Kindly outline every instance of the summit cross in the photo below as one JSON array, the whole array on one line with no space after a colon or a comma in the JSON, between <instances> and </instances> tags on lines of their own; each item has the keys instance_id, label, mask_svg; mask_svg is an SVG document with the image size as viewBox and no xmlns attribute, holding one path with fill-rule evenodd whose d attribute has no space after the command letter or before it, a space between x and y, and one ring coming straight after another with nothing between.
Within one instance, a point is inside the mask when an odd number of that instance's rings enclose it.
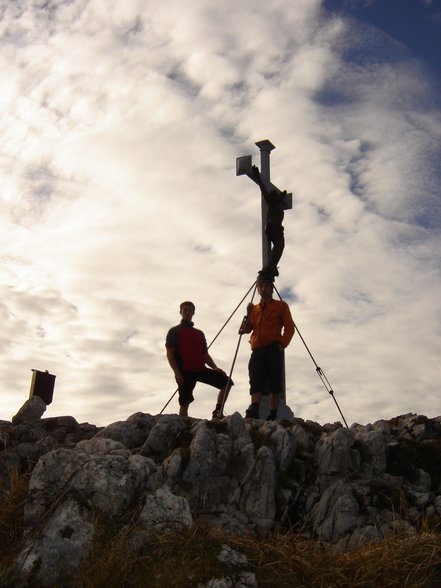
<instances>
[{"instance_id":1,"label":"summit cross","mask_svg":"<svg viewBox=\"0 0 441 588\"><path fill-rule=\"evenodd\" d=\"M284 215L284 210L292 209L292 194L281 190L270 182L270 153L275 147L268 139L255 142L261 153L261 170L252 164L252 155L243 156L236 159L236 175L246 175L256 183L261 188L262 250L262 270L268 269L274 278L278 274L277 265L284 250L284 240L282 223Z\"/></svg>"}]
</instances>

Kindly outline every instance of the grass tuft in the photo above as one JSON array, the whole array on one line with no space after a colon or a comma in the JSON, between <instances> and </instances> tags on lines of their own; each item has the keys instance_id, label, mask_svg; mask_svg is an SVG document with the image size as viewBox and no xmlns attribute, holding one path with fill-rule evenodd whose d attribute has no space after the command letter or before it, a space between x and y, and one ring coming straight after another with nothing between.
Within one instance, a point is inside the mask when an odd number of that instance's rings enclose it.
<instances>
[{"instance_id":1,"label":"grass tuft","mask_svg":"<svg viewBox=\"0 0 441 588\"><path fill-rule=\"evenodd\" d=\"M243 572L254 573L259 587L291 588L297 586L304 588L439 588L441 584L441 535L433 523L421 526L420 532L412 536L398 533L377 543L369 543L351 551L339 552L335 547L323 544L319 541L305 539L297 532L279 529L270 536L257 538L253 535L232 535L198 523L191 529L180 528L168 533L151 533L135 551L130 540L137 516L135 509L119 518L96 516L94 544L89 556L78 569L75 578L62 578L62 588L136 588L143 585L152 588L192 588L206 585L212 579L228 578L228 585L240 585L239 574ZM14 573L14 559L19 553L23 532L23 505L27 493L29 476L11 472L8 480L0 483L0 586L11 588L38 588L33 580L18 580ZM218 557L224 545L246 556L248 562L236 567L220 561Z\"/></svg>"},{"instance_id":2,"label":"grass tuft","mask_svg":"<svg viewBox=\"0 0 441 588\"><path fill-rule=\"evenodd\" d=\"M1 562L16 550L17 545L21 540L23 532L23 512L24 502L27 495L30 474L20 474L15 470L11 470L7 478L0 478L0 544Z\"/></svg>"}]
</instances>

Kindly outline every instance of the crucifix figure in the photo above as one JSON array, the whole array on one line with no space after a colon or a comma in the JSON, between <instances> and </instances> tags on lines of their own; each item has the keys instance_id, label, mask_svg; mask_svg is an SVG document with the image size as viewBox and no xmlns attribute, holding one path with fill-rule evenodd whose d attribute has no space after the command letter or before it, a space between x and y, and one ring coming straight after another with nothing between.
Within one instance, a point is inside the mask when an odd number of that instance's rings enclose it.
<instances>
[{"instance_id":1,"label":"crucifix figure","mask_svg":"<svg viewBox=\"0 0 441 588\"><path fill-rule=\"evenodd\" d=\"M275 147L268 139L256 143L261 152L261 169L260 173L256 165L252 165L252 156L237 157L236 175L248 175L259 187L261 191L262 233L262 269L258 274L270 277L273 281L275 277L279 275L278 264L281 258L285 244L283 222L285 210L292 208L292 194L280 190L270 182L269 155Z\"/></svg>"},{"instance_id":2,"label":"crucifix figure","mask_svg":"<svg viewBox=\"0 0 441 588\"><path fill-rule=\"evenodd\" d=\"M285 244L283 223L284 215L284 197L287 191L281 192L276 189L269 190L263 182L257 166L252 165L253 174L252 178L259 186L261 190L261 194L266 203L266 215L265 234L270 244L270 250L268 263L263 262L263 266L261 273L269 276L273 278L279 275L278 264L282 256Z\"/></svg>"}]
</instances>

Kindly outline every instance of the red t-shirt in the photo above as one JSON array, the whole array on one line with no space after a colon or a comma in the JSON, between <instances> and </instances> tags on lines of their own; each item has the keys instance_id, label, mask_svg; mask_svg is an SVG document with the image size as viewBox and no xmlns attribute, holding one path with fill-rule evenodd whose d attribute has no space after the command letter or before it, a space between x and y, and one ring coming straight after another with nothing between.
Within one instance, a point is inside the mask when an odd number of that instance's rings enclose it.
<instances>
[{"instance_id":1,"label":"red t-shirt","mask_svg":"<svg viewBox=\"0 0 441 588\"><path fill-rule=\"evenodd\" d=\"M205 362L207 351L207 345L205 336L203 332L193 327L193 323L182 320L180 324L170 329L167 335L165 344L166 348L173 348L177 364L181 371L188 372L202 371L205 367Z\"/></svg>"}]
</instances>

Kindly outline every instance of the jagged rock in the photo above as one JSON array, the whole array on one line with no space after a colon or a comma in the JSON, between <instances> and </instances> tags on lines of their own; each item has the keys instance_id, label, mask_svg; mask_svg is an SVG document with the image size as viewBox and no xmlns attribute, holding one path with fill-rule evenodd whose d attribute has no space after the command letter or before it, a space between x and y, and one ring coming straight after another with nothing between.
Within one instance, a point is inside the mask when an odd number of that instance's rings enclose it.
<instances>
[{"instance_id":1,"label":"jagged rock","mask_svg":"<svg viewBox=\"0 0 441 588\"><path fill-rule=\"evenodd\" d=\"M368 474L374 476L380 475L386 471L387 465L387 444L390 437L390 429L386 423L380 422L378 426L365 428L360 426L350 428L354 433L354 439L359 448L361 454L362 466L362 470Z\"/></svg>"},{"instance_id":2,"label":"jagged rock","mask_svg":"<svg viewBox=\"0 0 441 588\"><path fill-rule=\"evenodd\" d=\"M151 539L153 533L162 533L175 531L182 527L191 528L193 525L193 520L188 502L185 498L173 495L166 486L159 489L152 495L147 496L144 506L138 518L136 527L131 530L128 537L130 547L135 551L140 551Z\"/></svg>"},{"instance_id":3,"label":"jagged rock","mask_svg":"<svg viewBox=\"0 0 441 588\"><path fill-rule=\"evenodd\" d=\"M258 586L257 580L254 573L242 571L228 577L220 578L214 578L210 580L204 585L198 584L197 588L257 588Z\"/></svg>"},{"instance_id":4,"label":"jagged rock","mask_svg":"<svg viewBox=\"0 0 441 588\"><path fill-rule=\"evenodd\" d=\"M276 508L276 466L273 452L268 447L264 446L257 451L254 466L242 486L238 503L238 509L249 517L250 525L260 532L266 532L273 527L275 522Z\"/></svg>"},{"instance_id":5,"label":"jagged rock","mask_svg":"<svg viewBox=\"0 0 441 588\"><path fill-rule=\"evenodd\" d=\"M155 464L149 459L139 455L94 455L77 450L58 449L47 454L41 458L34 470L29 485L29 497L24 509L25 524L29 526L35 524L50 509L52 504L73 492L78 493L97 510L114 516L133 502L139 491L143 490L154 489L156 468Z\"/></svg>"},{"instance_id":6,"label":"jagged rock","mask_svg":"<svg viewBox=\"0 0 441 588\"><path fill-rule=\"evenodd\" d=\"M185 498L173 495L167 487L162 487L156 491L153 495L147 496L144 506L140 514L139 521L142 525L161 532L181 526L190 528L193 524L193 520L187 500Z\"/></svg>"},{"instance_id":7,"label":"jagged rock","mask_svg":"<svg viewBox=\"0 0 441 588\"><path fill-rule=\"evenodd\" d=\"M204 421L198 424L194 431L194 436L188 448L184 447L180 452L179 459L175 456L175 460L180 459L180 474L174 477L172 491L187 498L192 511L199 512L205 517L213 514L217 515L224 511L225 506L229 504L238 488L238 483L232 458L233 454L233 441L225 432L225 423L213 423ZM163 472L171 481L170 468ZM168 466L172 465L171 461Z\"/></svg>"},{"instance_id":8,"label":"jagged rock","mask_svg":"<svg viewBox=\"0 0 441 588\"><path fill-rule=\"evenodd\" d=\"M55 509L49 518L44 519L36 534L30 533L25 542L25 546L18 558L17 562L23 575L30 575L33 571L36 578L44 586L52 587L58 584L61 577L73 575L79 565L87 556L91 548L94 534L93 515L92 511L72 496L67 496L63 502L55 505Z\"/></svg>"},{"instance_id":9,"label":"jagged rock","mask_svg":"<svg viewBox=\"0 0 441 588\"><path fill-rule=\"evenodd\" d=\"M19 410L17 414L12 418L12 423L15 425L27 423L32 423L39 420L46 410L47 406L43 399L38 396L32 396Z\"/></svg>"},{"instance_id":10,"label":"jagged rock","mask_svg":"<svg viewBox=\"0 0 441 588\"><path fill-rule=\"evenodd\" d=\"M350 429L346 429L340 428L329 435L322 438L317 454L318 474L324 476L345 475L359 470L361 463L360 457L358 452L354 446L355 438L354 432Z\"/></svg>"},{"instance_id":11,"label":"jagged rock","mask_svg":"<svg viewBox=\"0 0 441 588\"><path fill-rule=\"evenodd\" d=\"M97 435L95 438L88 440L82 440L76 445L76 449L83 452L98 455L120 455L129 457L131 454L130 450L126 449L126 446L119 442L109 438L99 438Z\"/></svg>"},{"instance_id":12,"label":"jagged rock","mask_svg":"<svg viewBox=\"0 0 441 588\"><path fill-rule=\"evenodd\" d=\"M298 524L304 536L330 543L340 550L352 549L368 541L378 541L397 532L415 533L420 522L429 519L438 525L441 515L441 419L408 414L366 425L354 424L348 429L337 423L323 425L297 418L289 422L269 422L242 418L237 412L218 421L184 418L174 415L137 414L101 429L89 424L78 424L73 417L29 420L18 418L15 423L0 422L0 477L5 477L9 470L32 471L24 512L24 521L28 532L35 526L38 534L27 534L20 562L29 571L38 557L43 570L50 568L54 583L71 570L65 560L75 563L87 556L94 529L90 512L119 517L129 509L136 513L130 533L133 548L143 549L153 528L163 529L172 521L188 525L197 520L232 533L268 533L277 525L295 530ZM211 580L211 585L252 586L255 579L235 560L231 574ZM72 534L64 523L70 519Z\"/></svg>"},{"instance_id":13,"label":"jagged rock","mask_svg":"<svg viewBox=\"0 0 441 588\"><path fill-rule=\"evenodd\" d=\"M246 555L239 552L233 549L228 545L223 545L221 551L217 557L218 560L223 563L230 567L234 567L243 566L248 563L248 559Z\"/></svg>"},{"instance_id":14,"label":"jagged rock","mask_svg":"<svg viewBox=\"0 0 441 588\"><path fill-rule=\"evenodd\" d=\"M140 413L136 413L124 421L116 422L106 427L96 434L97 437L112 439L119 442L129 449L139 447L144 443L148 436L152 427L154 426L155 420L151 415Z\"/></svg>"},{"instance_id":15,"label":"jagged rock","mask_svg":"<svg viewBox=\"0 0 441 588\"><path fill-rule=\"evenodd\" d=\"M296 441L292 432L285 428L276 421L269 421L264 423L260 430L264 434L268 436L268 442L274 447L274 457L277 465L280 472L285 472L290 465L296 449Z\"/></svg>"},{"instance_id":16,"label":"jagged rock","mask_svg":"<svg viewBox=\"0 0 441 588\"><path fill-rule=\"evenodd\" d=\"M177 415L163 415L165 416L157 420L150 430L148 436L145 441L140 450L141 455L150 456L156 460L161 461L168 455L175 444L180 434L188 428L183 419Z\"/></svg>"},{"instance_id":17,"label":"jagged rock","mask_svg":"<svg viewBox=\"0 0 441 588\"><path fill-rule=\"evenodd\" d=\"M354 494L352 486L343 482L340 480L331 485L324 491L322 496L316 506L312 509L312 514L315 521L315 531L319 538L325 541L337 541L355 529L358 523L365 522L360 519L360 508L359 503Z\"/></svg>"}]
</instances>

